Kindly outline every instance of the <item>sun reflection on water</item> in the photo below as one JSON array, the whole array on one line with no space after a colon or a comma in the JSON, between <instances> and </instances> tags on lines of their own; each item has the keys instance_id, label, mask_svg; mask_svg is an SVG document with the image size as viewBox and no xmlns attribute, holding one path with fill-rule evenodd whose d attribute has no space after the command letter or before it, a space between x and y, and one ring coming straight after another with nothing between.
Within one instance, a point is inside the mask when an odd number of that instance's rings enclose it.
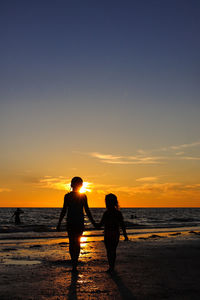
<instances>
[{"instance_id":1,"label":"sun reflection on water","mask_svg":"<svg viewBox=\"0 0 200 300\"><path fill-rule=\"evenodd\" d=\"M80 241L82 247L85 247L87 243L88 239L89 238L85 236L81 236Z\"/></svg>"}]
</instances>

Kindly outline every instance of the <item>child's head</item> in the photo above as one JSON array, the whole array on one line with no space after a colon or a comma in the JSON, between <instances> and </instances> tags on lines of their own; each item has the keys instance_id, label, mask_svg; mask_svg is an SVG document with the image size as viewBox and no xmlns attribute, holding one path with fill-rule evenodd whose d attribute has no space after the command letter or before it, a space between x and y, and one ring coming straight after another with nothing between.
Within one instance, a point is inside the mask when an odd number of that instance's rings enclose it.
<instances>
[{"instance_id":1,"label":"child's head","mask_svg":"<svg viewBox=\"0 0 200 300\"><path fill-rule=\"evenodd\" d=\"M106 208L109 209L110 209L114 208L119 209L119 205L118 203L117 196L111 193L107 195L106 194L105 200L106 204Z\"/></svg>"},{"instance_id":2,"label":"child's head","mask_svg":"<svg viewBox=\"0 0 200 300\"><path fill-rule=\"evenodd\" d=\"M82 178L78 177L73 177L71 181L71 186L73 190L78 190L82 187L83 183L83 182Z\"/></svg>"}]
</instances>

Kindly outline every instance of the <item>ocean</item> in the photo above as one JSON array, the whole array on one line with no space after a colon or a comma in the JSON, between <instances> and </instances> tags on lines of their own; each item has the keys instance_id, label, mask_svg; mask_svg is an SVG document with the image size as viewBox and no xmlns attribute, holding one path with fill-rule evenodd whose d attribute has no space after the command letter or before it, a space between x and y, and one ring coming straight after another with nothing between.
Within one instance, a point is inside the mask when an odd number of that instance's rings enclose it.
<instances>
[{"instance_id":1,"label":"ocean","mask_svg":"<svg viewBox=\"0 0 200 300\"><path fill-rule=\"evenodd\" d=\"M191 228L191 230L200 226L200 208L120 208L123 215L128 232L132 234L144 233L145 232L174 230L187 230ZM15 208L0 208L0 239L9 238L19 238L45 236L56 236L59 234L65 233L65 218L62 223L61 233L56 233L56 228L61 210L61 208L21 208L23 212L20 217L22 223L19 225L15 225L13 215ZM91 208L92 214L96 222L99 222L103 213L106 208ZM102 231L96 231L85 216L85 230L97 234L102 234Z\"/></svg>"}]
</instances>

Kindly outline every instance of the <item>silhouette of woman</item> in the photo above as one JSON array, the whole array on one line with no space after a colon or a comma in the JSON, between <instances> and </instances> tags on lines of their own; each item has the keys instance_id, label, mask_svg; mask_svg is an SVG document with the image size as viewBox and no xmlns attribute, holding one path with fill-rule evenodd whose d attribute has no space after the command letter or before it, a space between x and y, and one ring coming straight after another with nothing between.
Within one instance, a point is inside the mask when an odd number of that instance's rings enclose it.
<instances>
[{"instance_id":1,"label":"silhouette of woman","mask_svg":"<svg viewBox=\"0 0 200 300\"><path fill-rule=\"evenodd\" d=\"M58 232L60 230L60 226L63 219L67 212L67 228L69 240L69 250L71 258L72 264L72 271L77 273L77 268L78 260L80 252L80 239L82 234L84 230L84 209L93 226L94 225L95 227L95 223L91 214L87 201L87 196L80 193L80 189L83 184L83 180L79 177L74 177L71 181L71 185L72 191L66 194L64 198L64 202L63 206L58 223L57 228Z\"/></svg>"}]
</instances>

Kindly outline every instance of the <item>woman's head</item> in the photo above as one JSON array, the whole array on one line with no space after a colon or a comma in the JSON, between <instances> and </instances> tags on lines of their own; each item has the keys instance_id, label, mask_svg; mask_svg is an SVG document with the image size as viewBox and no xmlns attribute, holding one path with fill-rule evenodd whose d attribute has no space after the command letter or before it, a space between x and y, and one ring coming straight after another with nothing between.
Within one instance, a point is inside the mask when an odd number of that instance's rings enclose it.
<instances>
[{"instance_id":1,"label":"woman's head","mask_svg":"<svg viewBox=\"0 0 200 300\"><path fill-rule=\"evenodd\" d=\"M114 208L119 209L119 205L118 203L117 196L111 193L107 195L106 194L105 200L106 204L106 208L109 209L110 209Z\"/></svg>"},{"instance_id":2,"label":"woman's head","mask_svg":"<svg viewBox=\"0 0 200 300\"><path fill-rule=\"evenodd\" d=\"M78 177L73 177L71 181L71 186L73 190L77 190L81 188L83 184L83 182L82 178Z\"/></svg>"}]
</instances>

